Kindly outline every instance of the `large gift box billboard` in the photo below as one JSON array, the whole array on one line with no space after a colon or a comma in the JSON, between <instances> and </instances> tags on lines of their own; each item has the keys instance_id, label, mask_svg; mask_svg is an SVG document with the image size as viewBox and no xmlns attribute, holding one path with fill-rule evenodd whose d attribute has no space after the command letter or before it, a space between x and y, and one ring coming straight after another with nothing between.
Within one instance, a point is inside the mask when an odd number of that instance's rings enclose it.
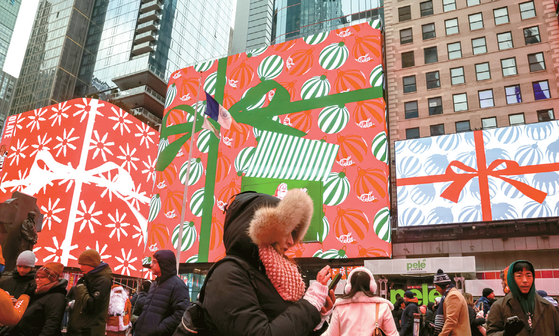
<instances>
[{"instance_id":1,"label":"large gift box billboard","mask_svg":"<svg viewBox=\"0 0 559 336\"><path fill-rule=\"evenodd\" d=\"M402 141L396 142L397 199L398 203L398 225L402 227L421 225L459 223L551 217L559 216L559 121L539 123Z\"/></svg>"},{"instance_id":2,"label":"large gift box billboard","mask_svg":"<svg viewBox=\"0 0 559 336\"><path fill-rule=\"evenodd\" d=\"M34 250L40 265L50 261L62 262L66 266L78 267L77 258L81 252L88 248L97 249L116 274L141 276L141 261L147 239L147 220L151 191L153 187L155 163L159 133L114 105L93 99L76 99L8 117L0 146L4 158L0 186L0 202L9 199L15 190L36 197L38 205L44 216L43 227Z\"/></svg>"},{"instance_id":3,"label":"large gift box billboard","mask_svg":"<svg viewBox=\"0 0 559 336\"><path fill-rule=\"evenodd\" d=\"M315 207L311 227L305 238L306 243L294 247L290 252L292 257L342 258L347 257L389 257L391 253L388 189L388 167L382 57L382 36L379 21L326 32L200 64L174 72L169 82L156 167L156 185L151 202L148 230L148 246L151 251L166 248L181 248L181 262L213 262L223 257L225 253L222 241L224 216L223 209L234 194L250 190L281 196L290 188L304 188L313 199ZM221 129L219 123L209 120L218 129L219 135L203 128L206 95L204 91L211 95L231 113L235 123L229 130ZM179 240L184 188L188 180L183 237ZM195 131L192 138L193 115L197 117Z\"/></svg>"}]
</instances>

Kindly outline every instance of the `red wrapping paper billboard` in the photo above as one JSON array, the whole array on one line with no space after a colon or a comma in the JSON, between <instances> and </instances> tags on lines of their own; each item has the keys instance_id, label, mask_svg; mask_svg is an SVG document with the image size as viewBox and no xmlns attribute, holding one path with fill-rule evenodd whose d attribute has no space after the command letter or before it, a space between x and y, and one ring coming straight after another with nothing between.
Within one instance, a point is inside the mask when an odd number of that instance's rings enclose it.
<instances>
[{"instance_id":1,"label":"red wrapping paper billboard","mask_svg":"<svg viewBox=\"0 0 559 336\"><path fill-rule=\"evenodd\" d=\"M314 215L304 243L296 246L288 252L292 257L344 258L349 257L390 257L391 253L388 189L388 167L385 110L383 94L382 39L380 25L377 21L322 33L200 64L174 72L169 82L156 167L156 183L151 201L148 229L148 245L150 253L160 249L181 248L181 262L212 262L224 257L223 234L224 208L234 194L249 190L267 193L280 197L291 188L305 188L314 201ZM206 105L204 90L211 95L230 112L236 123L230 130L220 129L219 124L209 120L221 132L218 136L202 127ZM179 236L184 186L188 180L188 187L182 241ZM191 134L195 115L196 119L195 133ZM192 167L188 172L188 156Z\"/></svg>"}]
</instances>

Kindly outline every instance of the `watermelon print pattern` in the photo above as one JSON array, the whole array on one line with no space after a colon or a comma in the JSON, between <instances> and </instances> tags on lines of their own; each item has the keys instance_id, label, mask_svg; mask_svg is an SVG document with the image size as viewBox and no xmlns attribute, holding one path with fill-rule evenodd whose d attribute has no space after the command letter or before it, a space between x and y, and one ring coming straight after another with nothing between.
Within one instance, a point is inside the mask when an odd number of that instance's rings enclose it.
<instances>
[{"instance_id":1,"label":"watermelon print pattern","mask_svg":"<svg viewBox=\"0 0 559 336\"><path fill-rule=\"evenodd\" d=\"M384 82L384 78L383 69L382 65L378 65L378 66L374 68L370 75L370 85L374 87L382 87Z\"/></svg>"},{"instance_id":2,"label":"watermelon print pattern","mask_svg":"<svg viewBox=\"0 0 559 336\"><path fill-rule=\"evenodd\" d=\"M350 192L350 183L346 176L344 172L338 173L330 173L324 184L324 188L323 201L325 205L331 206L338 205L345 201Z\"/></svg>"},{"instance_id":3,"label":"watermelon print pattern","mask_svg":"<svg viewBox=\"0 0 559 336\"><path fill-rule=\"evenodd\" d=\"M284 64L283 60L280 56L272 55L274 56L269 56L265 58L259 66L257 70L258 77L262 80L270 80L275 78L279 76L283 69Z\"/></svg>"},{"instance_id":4,"label":"watermelon print pattern","mask_svg":"<svg viewBox=\"0 0 559 336\"><path fill-rule=\"evenodd\" d=\"M158 215L161 209L161 200L159 194L154 194L156 195L153 195L150 201L150 208L148 217L148 221L153 221Z\"/></svg>"},{"instance_id":5,"label":"watermelon print pattern","mask_svg":"<svg viewBox=\"0 0 559 336\"><path fill-rule=\"evenodd\" d=\"M203 164L201 163L201 159L196 159L192 158L191 161L190 172L188 180L188 185L190 186L194 185L199 181L203 174L204 170ZM188 162L185 162L180 169L179 175L181 183L184 184L186 183L186 179L188 167Z\"/></svg>"},{"instance_id":6,"label":"watermelon print pattern","mask_svg":"<svg viewBox=\"0 0 559 336\"><path fill-rule=\"evenodd\" d=\"M319 62L322 67L327 70L332 70L340 68L347 60L349 56L349 51L344 42L340 42L338 43L332 44L323 49L321 53L320 52Z\"/></svg>"},{"instance_id":7,"label":"watermelon print pattern","mask_svg":"<svg viewBox=\"0 0 559 336\"><path fill-rule=\"evenodd\" d=\"M302 99L307 99L323 97L327 95L331 91L331 86L329 81L326 76L317 76L310 79L305 82L302 87L301 91L301 95Z\"/></svg>"},{"instance_id":8,"label":"watermelon print pattern","mask_svg":"<svg viewBox=\"0 0 559 336\"><path fill-rule=\"evenodd\" d=\"M183 222L183 232L182 241L180 245L182 252L188 251L194 244L196 240L197 235L196 228L193 222ZM173 248L178 249L180 244L178 243L179 237L180 224L173 229L171 240L172 239Z\"/></svg>"},{"instance_id":9,"label":"watermelon print pattern","mask_svg":"<svg viewBox=\"0 0 559 336\"><path fill-rule=\"evenodd\" d=\"M341 132L347 125L349 121L350 117L348 109L344 106L341 107L337 106L331 106L325 108L320 112L318 121L319 127L323 132L329 134L333 134Z\"/></svg>"},{"instance_id":10,"label":"watermelon print pattern","mask_svg":"<svg viewBox=\"0 0 559 336\"><path fill-rule=\"evenodd\" d=\"M310 45L316 45L320 44L325 41L328 37L329 36L329 32L323 32L303 38L304 42Z\"/></svg>"},{"instance_id":11,"label":"watermelon print pattern","mask_svg":"<svg viewBox=\"0 0 559 336\"><path fill-rule=\"evenodd\" d=\"M194 70L197 72L205 72L212 68L213 65L215 61L208 61L196 65L194 66Z\"/></svg>"},{"instance_id":12,"label":"watermelon print pattern","mask_svg":"<svg viewBox=\"0 0 559 336\"><path fill-rule=\"evenodd\" d=\"M167 109L173 102L177 94L177 88L175 84L172 84L168 89L167 91L165 103L165 109Z\"/></svg>"},{"instance_id":13,"label":"watermelon print pattern","mask_svg":"<svg viewBox=\"0 0 559 336\"><path fill-rule=\"evenodd\" d=\"M388 164L388 145L385 131L383 131L378 134L374 138L371 146L373 155L380 161L385 162L383 163Z\"/></svg>"}]
</instances>

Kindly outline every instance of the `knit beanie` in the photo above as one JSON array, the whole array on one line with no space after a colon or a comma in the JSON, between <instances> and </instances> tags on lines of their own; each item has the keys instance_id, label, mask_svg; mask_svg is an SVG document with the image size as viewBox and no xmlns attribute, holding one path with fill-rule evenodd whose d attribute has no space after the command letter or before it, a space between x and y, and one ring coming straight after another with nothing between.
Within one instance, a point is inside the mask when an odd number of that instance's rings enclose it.
<instances>
[{"instance_id":1,"label":"knit beanie","mask_svg":"<svg viewBox=\"0 0 559 336\"><path fill-rule=\"evenodd\" d=\"M57 281L60 276L64 269L64 268L63 264L56 262L49 262L39 269L36 274L37 277L43 277L47 278L52 282Z\"/></svg>"},{"instance_id":2,"label":"knit beanie","mask_svg":"<svg viewBox=\"0 0 559 336\"><path fill-rule=\"evenodd\" d=\"M83 252L82 252L78 258L78 264L83 265L94 267L94 268L100 265L101 261L101 257L97 251L93 249L89 249Z\"/></svg>"},{"instance_id":3,"label":"knit beanie","mask_svg":"<svg viewBox=\"0 0 559 336\"><path fill-rule=\"evenodd\" d=\"M404 295L405 297L409 299L413 299L415 297L415 293L411 291L406 291Z\"/></svg>"},{"instance_id":4,"label":"knit beanie","mask_svg":"<svg viewBox=\"0 0 559 336\"><path fill-rule=\"evenodd\" d=\"M484 297L488 297L490 294L494 292L491 288L484 288L482 292L482 296Z\"/></svg>"},{"instance_id":5,"label":"knit beanie","mask_svg":"<svg viewBox=\"0 0 559 336\"><path fill-rule=\"evenodd\" d=\"M542 297L547 297L548 295L546 291L542 290L538 290L535 292L538 292L536 293Z\"/></svg>"},{"instance_id":6,"label":"knit beanie","mask_svg":"<svg viewBox=\"0 0 559 336\"><path fill-rule=\"evenodd\" d=\"M29 267L35 267L35 256L33 252L29 250L28 250L21 252L17 259L16 264L16 266Z\"/></svg>"},{"instance_id":7,"label":"knit beanie","mask_svg":"<svg viewBox=\"0 0 559 336\"><path fill-rule=\"evenodd\" d=\"M440 269L439 269L434 277L434 279L433 283L437 285L446 285L451 284L451 281L449 276Z\"/></svg>"}]
</instances>

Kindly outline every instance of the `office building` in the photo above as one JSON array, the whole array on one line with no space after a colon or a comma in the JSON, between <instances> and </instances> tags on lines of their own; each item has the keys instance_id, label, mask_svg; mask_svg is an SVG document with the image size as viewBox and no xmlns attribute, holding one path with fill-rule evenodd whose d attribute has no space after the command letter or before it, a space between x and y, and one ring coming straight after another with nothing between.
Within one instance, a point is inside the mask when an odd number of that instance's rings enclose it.
<instances>
[{"instance_id":1,"label":"office building","mask_svg":"<svg viewBox=\"0 0 559 336\"><path fill-rule=\"evenodd\" d=\"M21 0L8 0L0 2L0 130L1 130L8 113L11 101L12 93L17 79L6 73L2 70L4 66L7 54L16 20L21 4Z\"/></svg>"}]
</instances>

